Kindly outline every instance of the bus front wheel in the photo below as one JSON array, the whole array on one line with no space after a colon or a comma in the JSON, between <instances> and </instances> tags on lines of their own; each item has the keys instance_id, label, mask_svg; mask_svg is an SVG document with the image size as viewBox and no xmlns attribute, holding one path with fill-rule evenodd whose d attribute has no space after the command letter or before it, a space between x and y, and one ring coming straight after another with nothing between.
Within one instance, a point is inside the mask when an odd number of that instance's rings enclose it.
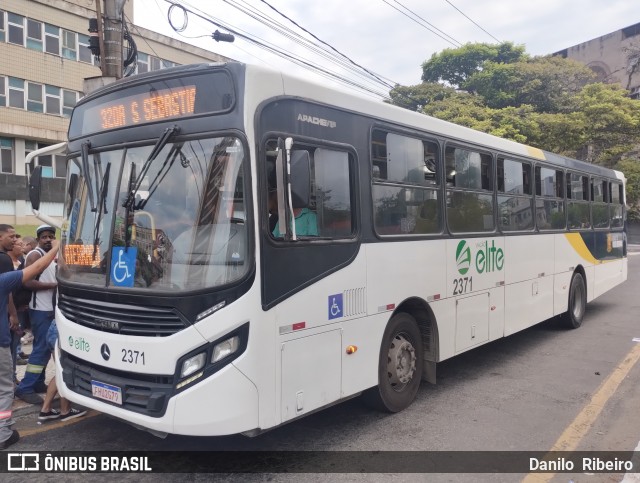
<instances>
[{"instance_id":1,"label":"bus front wheel","mask_svg":"<svg viewBox=\"0 0 640 483\"><path fill-rule=\"evenodd\" d=\"M587 298L586 287L582 274L578 272L575 272L572 278L569 290L568 306L568 310L564 315L564 321L566 326L571 329L575 329L580 327L586 310L586 302Z\"/></svg>"},{"instance_id":2,"label":"bus front wheel","mask_svg":"<svg viewBox=\"0 0 640 483\"><path fill-rule=\"evenodd\" d=\"M376 409L387 412L396 413L408 407L414 400L420 385L423 369L423 350L421 334L414 317L406 313L399 313L391 318L384 332L380 351L378 373L378 385L366 391L363 395L364 402Z\"/></svg>"}]
</instances>

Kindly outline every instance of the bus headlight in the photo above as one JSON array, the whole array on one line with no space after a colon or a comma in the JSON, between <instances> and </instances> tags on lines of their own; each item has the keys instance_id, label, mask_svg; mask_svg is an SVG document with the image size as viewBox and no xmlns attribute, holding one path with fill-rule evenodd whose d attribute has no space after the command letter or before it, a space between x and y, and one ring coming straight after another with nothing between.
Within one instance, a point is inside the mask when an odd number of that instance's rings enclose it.
<instances>
[{"instance_id":1,"label":"bus headlight","mask_svg":"<svg viewBox=\"0 0 640 483\"><path fill-rule=\"evenodd\" d=\"M232 337L221 342L214 346L211 363L215 363L236 352L240 345L240 339L237 335Z\"/></svg>"},{"instance_id":2,"label":"bus headlight","mask_svg":"<svg viewBox=\"0 0 640 483\"><path fill-rule=\"evenodd\" d=\"M182 367L180 373L180 378L184 378L200 370L204 365L206 358L206 352L202 352L198 354L187 359L183 362Z\"/></svg>"}]
</instances>

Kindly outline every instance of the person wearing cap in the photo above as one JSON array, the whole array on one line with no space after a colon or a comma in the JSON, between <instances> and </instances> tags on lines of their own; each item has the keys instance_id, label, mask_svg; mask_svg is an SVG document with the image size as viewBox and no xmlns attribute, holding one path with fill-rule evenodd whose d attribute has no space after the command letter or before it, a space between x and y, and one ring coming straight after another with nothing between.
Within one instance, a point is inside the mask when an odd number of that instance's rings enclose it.
<instances>
[{"instance_id":1,"label":"person wearing cap","mask_svg":"<svg viewBox=\"0 0 640 483\"><path fill-rule=\"evenodd\" d=\"M54 317L54 310L55 290L57 286L55 262L52 261L44 270L37 279L28 281L24 285L34 293L29 305L29 317L34 338L32 352L28 360L24 377L16 389L15 396L30 404L41 405L44 399L36 393L44 393L47 389L45 382L45 369L50 357L46 339L49 327ZM36 231L38 246L26 255L25 269L35 263L49 252L55 239L55 229L49 225L40 225Z\"/></svg>"},{"instance_id":2,"label":"person wearing cap","mask_svg":"<svg viewBox=\"0 0 640 483\"><path fill-rule=\"evenodd\" d=\"M11 428L14 422L12 413L13 397L13 376L10 343L11 338L9 328L8 305L11 294L24 283L34 278L52 262L58 248L58 242L55 241L50 251L29 266L21 270L10 271L0 274L0 450L5 450L17 442L20 438L18 431ZM0 232L5 235L14 229L9 225L0 225Z\"/></svg>"}]
</instances>

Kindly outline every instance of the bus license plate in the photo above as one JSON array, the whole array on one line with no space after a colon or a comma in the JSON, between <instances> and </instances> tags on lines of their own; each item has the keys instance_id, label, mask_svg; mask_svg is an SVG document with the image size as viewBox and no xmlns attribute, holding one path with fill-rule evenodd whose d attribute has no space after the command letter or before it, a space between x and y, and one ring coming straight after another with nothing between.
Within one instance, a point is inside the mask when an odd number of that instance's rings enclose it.
<instances>
[{"instance_id":1,"label":"bus license plate","mask_svg":"<svg viewBox=\"0 0 640 483\"><path fill-rule=\"evenodd\" d=\"M121 405L122 405L122 391L120 387L114 386L104 383L97 381L93 380L91 381L92 389L92 395L97 398L101 399Z\"/></svg>"}]
</instances>

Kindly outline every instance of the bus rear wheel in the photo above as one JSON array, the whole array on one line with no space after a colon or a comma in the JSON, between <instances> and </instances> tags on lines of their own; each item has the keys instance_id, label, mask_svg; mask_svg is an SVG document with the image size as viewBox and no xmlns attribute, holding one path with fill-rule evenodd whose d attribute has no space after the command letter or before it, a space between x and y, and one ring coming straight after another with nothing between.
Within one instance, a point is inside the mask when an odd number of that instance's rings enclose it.
<instances>
[{"instance_id":1,"label":"bus rear wheel","mask_svg":"<svg viewBox=\"0 0 640 483\"><path fill-rule=\"evenodd\" d=\"M587 298L586 287L582 274L578 272L575 272L572 278L569 290L568 306L568 310L564 315L563 319L566 327L571 329L575 329L581 326L586 309L586 302Z\"/></svg>"},{"instance_id":2,"label":"bus rear wheel","mask_svg":"<svg viewBox=\"0 0 640 483\"><path fill-rule=\"evenodd\" d=\"M366 403L374 408L385 412L396 413L408 407L414 400L420 385L423 369L423 350L421 335L415 318L406 313L399 313L391 318L384 332L380 352L378 374L378 386L372 388L363 393L363 398Z\"/></svg>"}]
</instances>

